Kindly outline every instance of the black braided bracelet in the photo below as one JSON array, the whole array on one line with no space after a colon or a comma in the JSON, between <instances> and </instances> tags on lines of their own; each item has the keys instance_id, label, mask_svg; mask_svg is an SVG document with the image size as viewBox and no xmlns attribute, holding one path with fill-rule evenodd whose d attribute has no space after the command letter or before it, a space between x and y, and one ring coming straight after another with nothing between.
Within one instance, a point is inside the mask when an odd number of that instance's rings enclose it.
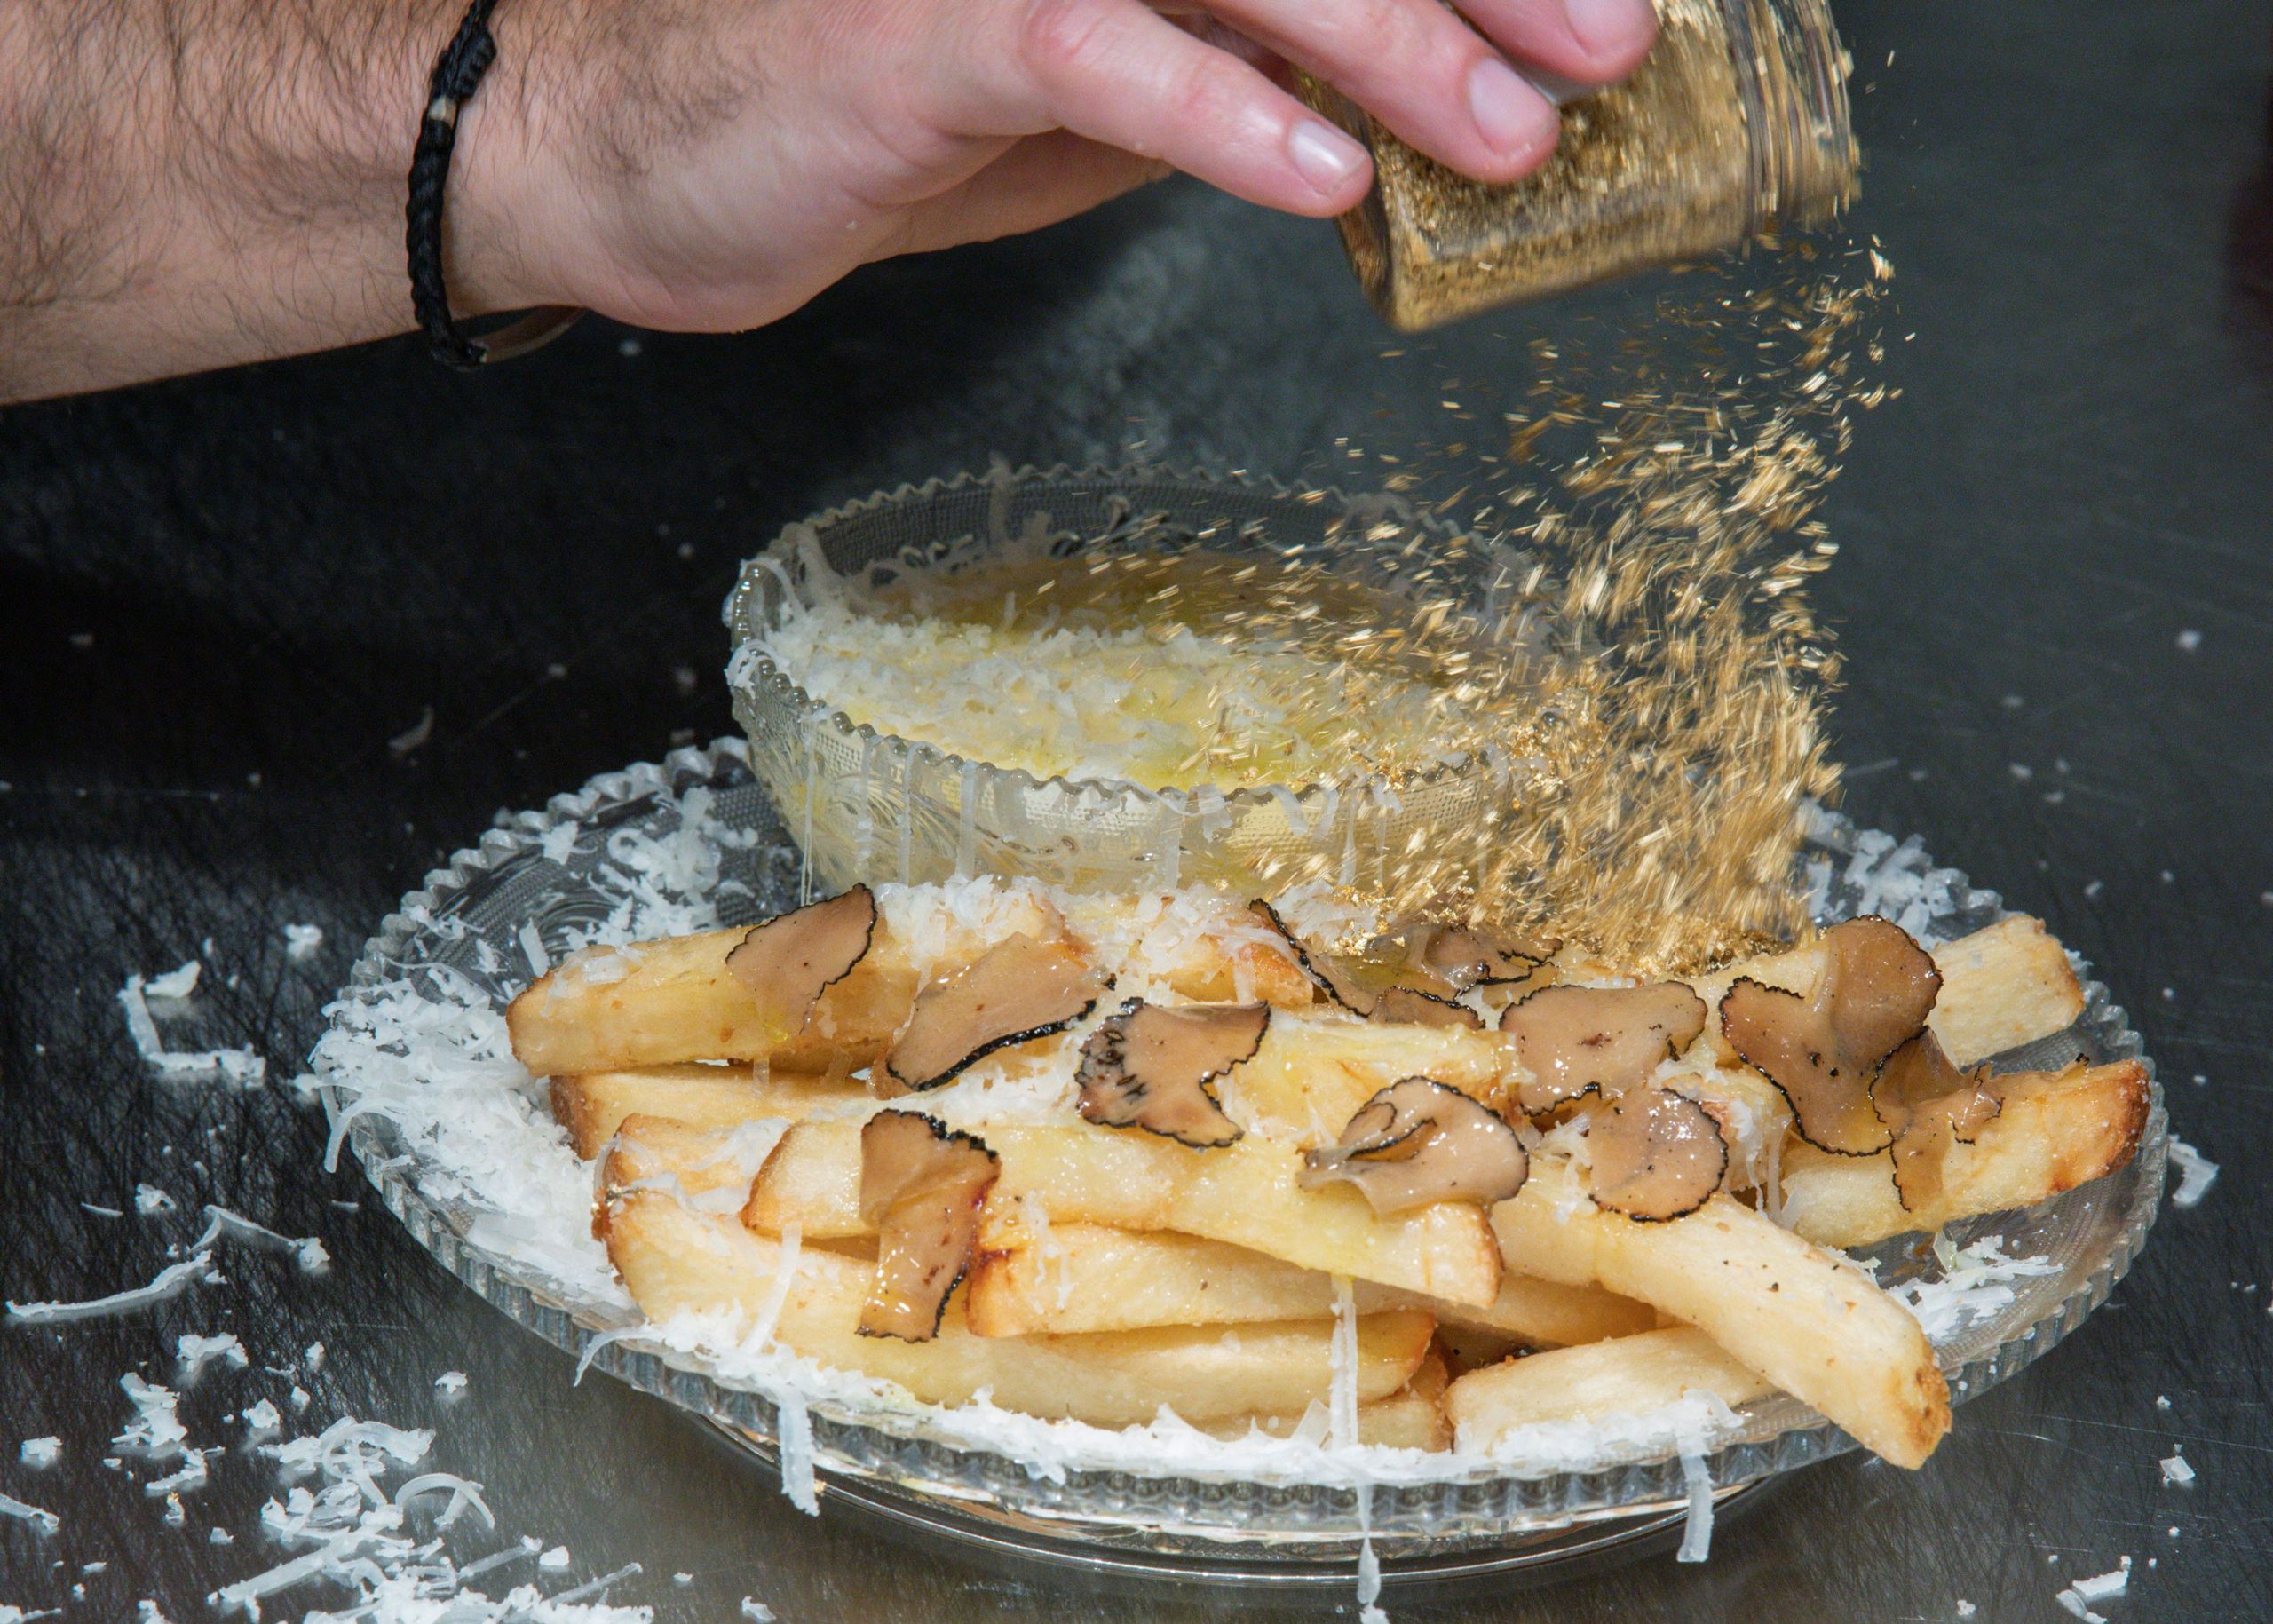
<instances>
[{"instance_id":1,"label":"black braided bracelet","mask_svg":"<svg viewBox=\"0 0 2273 1624\"><path fill-rule=\"evenodd\" d=\"M445 188L456 137L457 117L496 57L496 43L487 25L496 0L472 0L455 36L437 59L409 173L406 239L414 311L438 361L463 370L528 353L562 333L584 313L571 307L546 307L532 311L479 340L467 337L451 316L443 271L441 228Z\"/></svg>"}]
</instances>

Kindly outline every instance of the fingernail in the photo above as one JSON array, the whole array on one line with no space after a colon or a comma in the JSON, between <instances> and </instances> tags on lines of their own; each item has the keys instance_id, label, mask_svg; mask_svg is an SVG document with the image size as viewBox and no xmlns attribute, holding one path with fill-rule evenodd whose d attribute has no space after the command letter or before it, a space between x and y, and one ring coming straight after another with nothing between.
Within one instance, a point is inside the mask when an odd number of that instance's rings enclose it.
<instances>
[{"instance_id":1,"label":"fingernail","mask_svg":"<svg viewBox=\"0 0 2273 1624\"><path fill-rule=\"evenodd\" d=\"M1551 140L1557 122L1552 107L1540 91L1497 57L1486 57L1472 67L1469 77L1469 99L1472 119L1488 144L1501 153L1512 154L1526 152Z\"/></svg>"},{"instance_id":2,"label":"fingernail","mask_svg":"<svg viewBox=\"0 0 2273 1624\"><path fill-rule=\"evenodd\" d=\"M1626 55L1651 36L1656 28L1656 12L1648 0L1564 0L1567 20L1574 38L1593 55L1604 57Z\"/></svg>"},{"instance_id":3,"label":"fingernail","mask_svg":"<svg viewBox=\"0 0 2273 1624\"><path fill-rule=\"evenodd\" d=\"M1295 124L1287 139L1289 154L1297 170L1322 194L1341 192L1367 161L1363 148L1335 126L1311 119Z\"/></svg>"}]
</instances>

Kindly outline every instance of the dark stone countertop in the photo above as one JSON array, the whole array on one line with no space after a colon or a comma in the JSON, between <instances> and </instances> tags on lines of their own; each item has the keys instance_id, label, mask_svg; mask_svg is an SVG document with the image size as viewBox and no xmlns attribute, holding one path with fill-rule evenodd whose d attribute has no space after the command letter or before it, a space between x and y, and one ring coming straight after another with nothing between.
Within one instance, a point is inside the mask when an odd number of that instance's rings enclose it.
<instances>
[{"instance_id":1,"label":"dark stone countertop","mask_svg":"<svg viewBox=\"0 0 2273 1624\"><path fill-rule=\"evenodd\" d=\"M216 1587L281 1558L255 1531L270 1472L234 1449L170 1530L140 1479L99 1463L127 1417L121 1372L169 1380L176 1334L236 1331L254 1368L209 1371L183 1404L194 1442L234 1439L226 1413L304 1385L310 1424L348 1414L438 1429L432 1462L482 1481L505 1536L566 1543L570 1581L642 1563L613 1594L674 1619L730 1619L748 1594L792 1624L851 1618L1199 1617L1218 1604L984 1573L837 1517L810 1524L673 1411L604 1379L571 1386L568 1361L496 1316L422 1254L352 1172L321 1173L322 1122L288 1092L160 1083L135 1062L112 994L210 947L198 1037L258 1044L280 1079L300 1068L328 994L391 902L491 817L727 725L717 610L736 559L800 512L904 480L1010 461L1152 458L1315 476L1339 466L1335 436L1389 450L1428 416L1448 371L1477 395L1521 392L1526 340L1650 289L1567 301L1398 345L1368 314L1327 227L1278 219L1179 183L1040 237L871 269L773 329L737 339L637 337L590 322L551 353L468 382L440 372L407 343L0 414L0 1295L90 1296L150 1279L210 1200L329 1247L333 1266L313 1279L274 1253L225 1249L228 1279L130 1318L51 1329L0 1327L0 1490L62 1514L55 1538L0 1522L0 1604L121 1620L145 1597L186 1624ZM2045 1362L1974 1404L1922 1473L1841 1458L1727 1525L1702 1569L1657 1559L1559 1588L1443 1605L1390 1599L1397 1619L1944 1620L2059 1620L2058 1586L2134 1558L2118 1624L2273 1617L2273 1255L2263 1145L2273 1124L2273 226L2267 6L2232 0L1926 6L1859 0L1844 7L1871 168L1858 218L1898 265L1895 401L1868 418L1825 513L1843 551L1818 591L1851 661L1835 721L1857 817L1905 833L2051 923L2131 1007L2161 1067L2176 1129L2225 1168L2204 1205L2167 1213L2112 1303ZM20 1437L61 1435L56 1468L20 1465ZM287 959L285 923L325 929L312 961ZM432 741L398 760L387 743L432 709ZM2182 1445L2200 1477L2167 1489L2155 1462ZM138 1182L169 1190L182 1211L134 1216ZM448 1368L471 1378L455 1402L432 1385Z\"/></svg>"}]
</instances>

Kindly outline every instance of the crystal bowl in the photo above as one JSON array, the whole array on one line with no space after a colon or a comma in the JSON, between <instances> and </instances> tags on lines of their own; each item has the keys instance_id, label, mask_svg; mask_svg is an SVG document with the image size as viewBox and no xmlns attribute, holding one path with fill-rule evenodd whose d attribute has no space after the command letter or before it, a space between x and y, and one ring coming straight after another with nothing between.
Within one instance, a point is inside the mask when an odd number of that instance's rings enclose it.
<instances>
[{"instance_id":1,"label":"crystal bowl","mask_svg":"<svg viewBox=\"0 0 2273 1624\"><path fill-rule=\"evenodd\" d=\"M1048 1469L970 1441L945 1411L816 1399L810 1404L811 1447L823 1492L973 1545L1104 1571L1237 1582L1348 1584L1348 1567L1367 1537L1391 1580L1573 1561L1676 1517L1688 1494L1682 1462L1671 1456L1529 1475L1455 1456L1428 1478L1358 1485L1328 1471L1275 1478L1073 1455ZM803 864L735 741L602 776L540 811L512 814L405 899L366 947L330 1014L336 1034L388 988L441 977L499 1009L527 983L527 931L555 956L615 905L611 853L622 841L685 841L691 791L733 838L681 856L720 925L748 923L795 905ZM777 1404L693 1355L644 1338L627 1299L567 1279L521 1245L496 1208L392 1118L350 1109L336 1058L320 1046L313 1066L337 1135L416 1240L507 1317L573 1354L769 1454L780 1437ZM1956 1242L1999 1235L2008 1255L2047 1257L2054 1271L2016 1282L2012 1300L1937 1345L1958 1405L2028 1367L2103 1303L2146 1240L2164 1187L2167 1126L2158 1085L2136 1157L2126 1168L2042 1206L1951 1226ZM1931 942L1960 937L2004 916L2000 899L1950 869L1925 869L1919 848L1826 814L1818 818L1802 856L1817 917L1826 923L1887 904L1887 862L1923 871L1901 922ZM1724 1495L1855 1448L1852 1438L1796 1401L1779 1394L1741 1407L1742 1427L1702 1459L1715 1491ZM2001 1070L2142 1056L2125 1014L2079 962L2087 1004L2073 1028L1998 1058ZM1888 1285L1934 1277L1937 1264L1919 1237L1866 1249ZM540 1099L497 1084L500 1107L543 1116Z\"/></svg>"},{"instance_id":2,"label":"crystal bowl","mask_svg":"<svg viewBox=\"0 0 2273 1624\"><path fill-rule=\"evenodd\" d=\"M1119 779L1044 778L882 732L818 701L748 643L777 622L810 543L843 574L887 559L909 569L1037 535L1065 558L1096 549L1159 550L1192 546L1311 563L1331 557L1336 569L1391 594L1411 595L1416 576L1458 605L1479 636L1515 660L1547 657L1547 623L1525 587L1538 578L1529 555L1451 527L1393 496L1294 490L1262 479L1203 478L1151 469L1057 470L962 477L875 495L790 527L768 551L746 564L724 611L738 654L729 669L736 718L746 733L751 764L805 857L804 894L840 890L858 881L920 883L974 875L1037 877L1072 891L1122 891L1194 884L1284 891L1314 877L1393 894L1414 852L1474 852L1477 864L1513 847L1509 823L1551 791L1537 764L1485 748L1391 780L1358 769L1314 782L1241 787L1151 787ZM1482 881L1455 866L1448 883Z\"/></svg>"}]
</instances>

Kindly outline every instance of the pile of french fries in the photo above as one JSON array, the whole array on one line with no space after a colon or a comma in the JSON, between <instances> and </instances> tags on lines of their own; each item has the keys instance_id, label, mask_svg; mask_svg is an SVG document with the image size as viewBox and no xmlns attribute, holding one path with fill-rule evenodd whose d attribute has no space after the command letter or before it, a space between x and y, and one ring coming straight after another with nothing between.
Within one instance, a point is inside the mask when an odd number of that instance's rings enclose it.
<instances>
[{"instance_id":1,"label":"pile of french fries","mask_svg":"<svg viewBox=\"0 0 2273 1624\"><path fill-rule=\"evenodd\" d=\"M651 1319L728 1310L818 1364L893 1381L919 1400L951 1406L985 1391L1001 1407L1112 1428L1152 1422L1163 1406L1206 1432L1287 1434L1334 1394L1336 1315L1354 1319L1355 1352L1340 1358L1362 1443L1485 1453L1525 1426L1643 1414L1699 1392L1736 1406L1778 1390L1795 1396L1894 1464L1921 1465L1950 1425L1947 1387L1916 1319L1837 1250L2047 1200L2126 1163L2145 1126L2149 1081L2136 1061L1995 1077L1993 1114L1913 1144L1900 1184L1892 1149L1840 1154L1799 1132L1790 1086L1749 1064L1714 1018L1674 1053L1650 1057L1651 1083L1700 1108L1724 1147L1723 1173L1679 1216L1651 1221L1602 1204L1580 1125L1618 1102L1601 1089L1534 1113L1523 1104L1541 1060L1493 1019L1544 988L1620 986L1614 968L1551 944L1519 970L1462 987L1457 1020L1408 999L1357 1014L1302 946L1236 900L1199 902L1218 923L1162 944L1128 922L1159 914L1160 899L1071 899L1023 886L980 924L925 913L928 888L894 889L891 907L839 899L836 914L581 954L539 979L508 1012L513 1042L581 1157L600 1161L595 1225L630 1294ZM1963 1069L2074 1024L2084 1000L2063 952L2037 920L2016 916L1931 953L1927 1025L1941 1061ZM1507 1199L1457 1197L1382 1208L1360 1177L1319 1176L1322 1156L1388 1163L1428 1149L1428 1131L1352 1153L1343 1138L1385 1090L1415 1077L1481 1104L1521 1138L1528 1175ZM1138 1006L1267 1008L1203 1083L1212 1136L1145 1126L1146 1089L1125 1086L1108 1121L1089 1112L1101 1026ZM1729 967L1689 986L1716 1018L1734 987L1820 1011L1832 994L1839 942L1829 939ZM1053 953L1035 1009L1077 1015L1007 1033L988 1026L990 997L1026 998L1036 972L999 956ZM1060 1086L1065 1108L986 1120L984 1076ZM958 1046L939 1034L950 1003L975 1052L951 1075L903 1075L895 1057ZM957 1121L909 1134L888 1167L872 1120L886 1111L923 1113L953 1094Z\"/></svg>"}]
</instances>

